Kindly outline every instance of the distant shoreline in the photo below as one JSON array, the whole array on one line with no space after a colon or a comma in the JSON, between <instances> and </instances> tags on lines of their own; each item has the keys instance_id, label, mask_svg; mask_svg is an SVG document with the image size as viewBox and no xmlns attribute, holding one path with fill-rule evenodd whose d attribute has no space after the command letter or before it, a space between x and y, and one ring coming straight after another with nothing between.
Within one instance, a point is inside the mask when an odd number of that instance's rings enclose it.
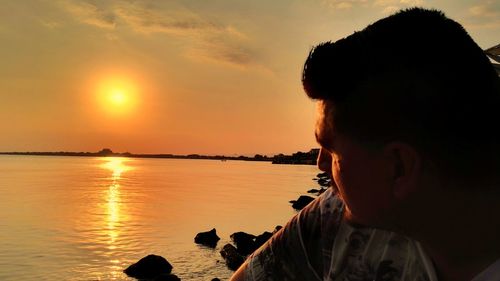
<instances>
[{"instance_id":1,"label":"distant shoreline","mask_svg":"<svg viewBox=\"0 0 500 281\"><path fill-rule=\"evenodd\" d=\"M109 149L104 149L98 152L67 152L63 151L57 152L0 152L0 155L14 155L37 156L50 156L85 157L116 157L139 158L149 158L172 159L201 159L225 161L228 160L253 161L266 162L272 162L272 164L287 164L310 165L316 165L317 149L313 149L309 152L298 152L291 155L285 155L281 154L270 157L263 155L257 154L253 157L243 156L233 156L217 155L213 156L194 154L185 155L165 154L134 154L129 152L121 153L114 152Z\"/></svg>"}]
</instances>

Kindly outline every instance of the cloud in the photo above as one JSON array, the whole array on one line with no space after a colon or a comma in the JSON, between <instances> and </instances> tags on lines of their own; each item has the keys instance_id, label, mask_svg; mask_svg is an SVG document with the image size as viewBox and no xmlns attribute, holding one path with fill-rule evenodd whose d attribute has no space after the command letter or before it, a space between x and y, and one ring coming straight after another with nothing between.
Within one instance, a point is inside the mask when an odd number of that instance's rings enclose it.
<instances>
[{"instance_id":1,"label":"cloud","mask_svg":"<svg viewBox=\"0 0 500 281\"><path fill-rule=\"evenodd\" d=\"M221 34L210 34L212 35L205 34L205 36L201 37L194 41L190 47L186 48L185 55L190 59L197 61L204 61L214 63L220 63L240 68L244 68L257 66L256 55L245 43L246 41L229 36L225 33Z\"/></svg>"},{"instance_id":2,"label":"cloud","mask_svg":"<svg viewBox=\"0 0 500 281\"><path fill-rule=\"evenodd\" d=\"M92 2L88 0L84 2L65 2L65 8L82 23L108 30L113 30L118 26L128 27L137 33L147 35L162 34L176 38L185 42L185 52L190 59L200 61L221 62L226 64L240 66L253 64L254 55L246 46L249 41L249 37L234 26L227 25L209 20L202 16L173 2L137 1L106 1L107 6L95 4L105 2ZM116 40L118 36L111 34L105 36L110 40Z\"/></svg>"},{"instance_id":3,"label":"cloud","mask_svg":"<svg viewBox=\"0 0 500 281\"><path fill-rule=\"evenodd\" d=\"M335 10L347 10L352 8L356 5L360 5L365 4L369 1L367 0L322 0L321 4Z\"/></svg>"},{"instance_id":4,"label":"cloud","mask_svg":"<svg viewBox=\"0 0 500 281\"><path fill-rule=\"evenodd\" d=\"M383 7L382 8L382 13L387 14L392 14L402 9L412 7L418 6L422 6L425 4L424 0L376 0L373 2L373 6Z\"/></svg>"},{"instance_id":5,"label":"cloud","mask_svg":"<svg viewBox=\"0 0 500 281\"><path fill-rule=\"evenodd\" d=\"M117 41L119 38L117 35L109 33L110 34L106 34L106 39L108 39L110 41Z\"/></svg>"},{"instance_id":6,"label":"cloud","mask_svg":"<svg viewBox=\"0 0 500 281\"><path fill-rule=\"evenodd\" d=\"M411 6L421 6L425 4L424 0L400 0L400 3L404 5Z\"/></svg>"},{"instance_id":7,"label":"cloud","mask_svg":"<svg viewBox=\"0 0 500 281\"><path fill-rule=\"evenodd\" d=\"M389 6L394 5L399 3L399 0L378 0L374 1L373 5L376 6Z\"/></svg>"},{"instance_id":8,"label":"cloud","mask_svg":"<svg viewBox=\"0 0 500 281\"><path fill-rule=\"evenodd\" d=\"M157 11L136 5L128 5L126 6L122 6L116 9L116 14L134 30L141 33L164 33L176 35L183 35L204 32L216 32L222 30L223 28L213 23L204 20L195 14L187 11Z\"/></svg>"},{"instance_id":9,"label":"cloud","mask_svg":"<svg viewBox=\"0 0 500 281\"><path fill-rule=\"evenodd\" d=\"M62 25L58 22L49 20L42 20L40 21L42 25L50 29L55 29L61 26Z\"/></svg>"},{"instance_id":10,"label":"cloud","mask_svg":"<svg viewBox=\"0 0 500 281\"><path fill-rule=\"evenodd\" d=\"M101 8L96 5L89 2L80 2L66 1L68 2L63 2L63 4L68 12L69 12L79 20L83 23L105 29L114 29L116 24L115 19L115 15L111 12L104 10L106 9Z\"/></svg>"},{"instance_id":11,"label":"cloud","mask_svg":"<svg viewBox=\"0 0 500 281\"><path fill-rule=\"evenodd\" d=\"M488 19L492 18L494 19L499 17L500 15L500 5L494 5L493 1L489 1L483 4L474 6L469 9L470 14L475 17L488 18Z\"/></svg>"},{"instance_id":12,"label":"cloud","mask_svg":"<svg viewBox=\"0 0 500 281\"><path fill-rule=\"evenodd\" d=\"M375 6L381 6L385 7L392 6L396 6L400 7L405 6L419 6L424 5L425 2L422 0L375 0L373 4Z\"/></svg>"},{"instance_id":13,"label":"cloud","mask_svg":"<svg viewBox=\"0 0 500 281\"><path fill-rule=\"evenodd\" d=\"M227 64L235 66L247 66L253 63L254 55L246 46L249 40L248 36L235 28L234 26L226 25L208 20L193 12L180 7L165 9L153 9L143 6L135 4L124 5L116 9L116 15L136 32L146 34L151 34L160 33L188 40L188 45L184 52L188 58L198 61L207 61Z\"/></svg>"},{"instance_id":14,"label":"cloud","mask_svg":"<svg viewBox=\"0 0 500 281\"><path fill-rule=\"evenodd\" d=\"M194 47L193 47L186 51L186 56L191 59L205 61L228 64L234 66L241 67L245 67L253 63L253 58L250 52L243 48L237 46L233 46L226 44L220 44L220 42L210 42L206 41L201 43Z\"/></svg>"},{"instance_id":15,"label":"cloud","mask_svg":"<svg viewBox=\"0 0 500 281\"><path fill-rule=\"evenodd\" d=\"M353 4L352 6L352 3L348 2L342 2L337 5L337 9L348 9L352 8Z\"/></svg>"},{"instance_id":16,"label":"cloud","mask_svg":"<svg viewBox=\"0 0 500 281\"><path fill-rule=\"evenodd\" d=\"M387 6L381 11L385 14L391 14L395 13L401 9L399 6Z\"/></svg>"},{"instance_id":17,"label":"cloud","mask_svg":"<svg viewBox=\"0 0 500 281\"><path fill-rule=\"evenodd\" d=\"M382 7L382 11L385 13L392 13L404 8L416 6L421 6L425 4L424 0L363 0L322 0L322 4L332 9L337 10L344 10L351 9L356 6L367 7L371 6Z\"/></svg>"},{"instance_id":18,"label":"cloud","mask_svg":"<svg viewBox=\"0 0 500 281\"><path fill-rule=\"evenodd\" d=\"M493 29L500 28L500 6L493 1L488 1L479 5L473 6L469 8L469 15L466 20L465 25L470 28Z\"/></svg>"}]
</instances>

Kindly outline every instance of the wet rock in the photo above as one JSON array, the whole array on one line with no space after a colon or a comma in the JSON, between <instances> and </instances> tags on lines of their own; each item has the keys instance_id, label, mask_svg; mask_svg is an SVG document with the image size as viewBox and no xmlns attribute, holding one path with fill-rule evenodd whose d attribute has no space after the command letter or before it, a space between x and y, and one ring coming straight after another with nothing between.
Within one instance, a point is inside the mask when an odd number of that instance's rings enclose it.
<instances>
[{"instance_id":1,"label":"wet rock","mask_svg":"<svg viewBox=\"0 0 500 281\"><path fill-rule=\"evenodd\" d=\"M322 179L324 178L318 180L318 184L323 187L329 187L331 183L331 180L329 179Z\"/></svg>"},{"instance_id":2,"label":"wet rock","mask_svg":"<svg viewBox=\"0 0 500 281\"><path fill-rule=\"evenodd\" d=\"M220 252L221 256L225 259L227 267L232 270L234 270L238 269L240 265L244 262L244 257L238 253L237 249L232 245L230 244L226 244L222 249Z\"/></svg>"},{"instance_id":3,"label":"wet rock","mask_svg":"<svg viewBox=\"0 0 500 281\"><path fill-rule=\"evenodd\" d=\"M320 172L322 173L318 173L316 176L316 178L321 178L326 176L326 172Z\"/></svg>"},{"instance_id":4,"label":"wet rock","mask_svg":"<svg viewBox=\"0 0 500 281\"><path fill-rule=\"evenodd\" d=\"M256 236L243 232L238 232L231 234L230 237L235 244L237 249L238 253L244 256L251 254L256 248L255 241Z\"/></svg>"},{"instance_id":5,"label":"wet rock","mask_svg":"<svg viewBox=\"0 0 500 281\"><path fill-rule=\"evenodd\" d=\"M210 247L215 248L215 247L217 243L220 239L217 235L216 233L216 229L215 228L211 230L206 232L202 232L198 233L194 239L195 243L204 245Z\"/></svg>"},{"instance_id":6,"label":"wet rock","mask_svg":"<svg viewBox=\"0 0 500 281\"><path fill-rule=\"evenodd\" d=\"M171 273L172 267L170 263L164 258L160 256L156 255L148 255L137 262L131 265L123 271L129 276L139 279L151 279L163 274L167 275Z\"/></svg>"},{"instance_id":7,"label":"wet rock","mask_svg":"<svg viewBox=\"0 0 500 281\"><path fill-rule=\"evenodd\" d=\"M163 274L158 276L151 280L154 281L181 281L181 279L177 276L173 274Z\"/></svg>"},{"instance_id":8,"label":"wet rock","mask_svg":"<svg viewBox=\"0 0 500 281\"><path fill-rule=\"evenodd\" d=\"M327 172L321 172L323 173L318 173L316 177L319 178L327 178L329 177Z\"/></svg>"},{"instance_id":9,"label":"wet rock","mask_svg":"<svg viewBox=\"0 0 500 281\"><path fill-rule=\"evenodd\" d=\"M283 228L281 225L277 225L273 231L273 235L281 229Z\"/></svg>"},{"instance_id":10,"label":"wet rock","mask_svg":"<svg viewBox=\"0 0 500 281\"><path fill-rule=\"evenodd\" d=\"M314 198L309 196L306 196L302 195L297 200L293 200L289 202L292 203L292 207L297 210L301 210L311 202L315 199Z\"/></svg>"},{"instance_id":11,"label":"wet rock","mask_svg":"<svg viewBox=\"0 0 500 281\"><path fill-rule=\"evenodd\" d=\"M265 243L266 241L272 237L273 233L265 231L265 232L255 238L255 248L257 249Z\"/></svg>"},{"instance_id":12,"label":"wet rock","mask_svg":"<svg viewBox=\"0 0 500 281\"><path fill-rule=\"evenodd\" d=\"M314 194L315 193L319 193L321 189L311 189L306 192L308 193L313 193Z\"/></svg>"},{"instance_id":13,"label":"wet rock","mask_svg":"<svg viewBox=\"0 0 500 281\"><path fill-rule=\"evenodd\" d=\"M319 189L311 189L306 192L317 196L318 196L325 192L327 189L326 187L322 187Z\"/></svg>"},{"instance_id":14,"label":"wet rock","mask_svg":"<svg viewBox=\"0 0 500 281\"><path fill-rule=\"evenodd\" d=\"M316 179L315 179L317 182L321 187L329 187L331 184L331 179L327 172L323 173L320 173L318 174Z\"/></svg>"}]
</instances>

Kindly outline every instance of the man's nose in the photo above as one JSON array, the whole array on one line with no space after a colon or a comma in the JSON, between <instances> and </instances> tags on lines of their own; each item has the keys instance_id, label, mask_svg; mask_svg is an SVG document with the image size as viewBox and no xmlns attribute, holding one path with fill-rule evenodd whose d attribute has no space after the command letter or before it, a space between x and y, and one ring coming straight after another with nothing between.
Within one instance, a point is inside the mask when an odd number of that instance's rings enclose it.
<instances>
[{"instance_id":1,"label":"man's nose","mask_svg":"<svg viewBox=\"0 0 500 281\"><path fill-rule=\"evenodd\" d=\"M332 162L331 156L329 152L322 148L321 148L318 156L317 163L319 169L324 172L331 173L331 160Z\"/></svg>"}]
</instances>

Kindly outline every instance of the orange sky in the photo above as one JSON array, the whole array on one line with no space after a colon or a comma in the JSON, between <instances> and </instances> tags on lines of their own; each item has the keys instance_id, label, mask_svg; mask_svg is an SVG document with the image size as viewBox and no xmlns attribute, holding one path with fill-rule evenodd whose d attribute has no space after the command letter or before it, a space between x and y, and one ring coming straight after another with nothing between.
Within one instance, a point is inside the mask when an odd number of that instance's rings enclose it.
<instances>
[{"instance_id":1,"label":"orange sky","mask_svg":"<svg viewBox=\"0 0 500 281\"><path fill-rule=\"evenodd\" d=\"M264 154L289 153L316 147L313 132L315 106L303 94L300 82L301 68L309 49L319 42L339 39L400 8L419 5L441 9L449 16L462 23L481 47L487 48L500 43L500 4L496 1L365 0L219 1L136 1L114 0L107 1L25 0L21 1L3 1L0 10L0 132L0 151L97 151L106 146L117 152L190 154Z\"/></svg>"}]
</instances>

